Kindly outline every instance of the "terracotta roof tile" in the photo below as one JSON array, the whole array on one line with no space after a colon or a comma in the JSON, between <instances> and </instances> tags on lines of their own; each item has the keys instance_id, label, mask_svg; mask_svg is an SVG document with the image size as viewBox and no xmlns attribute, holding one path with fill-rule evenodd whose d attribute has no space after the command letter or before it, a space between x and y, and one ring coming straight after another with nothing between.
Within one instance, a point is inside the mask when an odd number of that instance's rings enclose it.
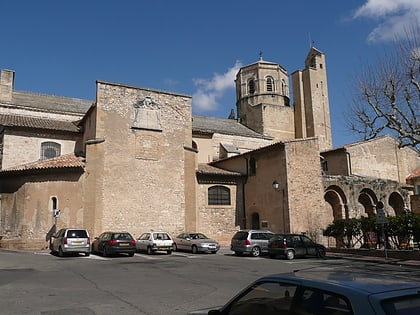
<instances>
[{"instance_id":1,"label":"terracotta roof tile","mask_svg":"<svg viewBox=\"0 0 420 315\"><path fill-rule=\"evenodd\" d=\"M80 131L78 127L73 122L65 121L61 121L41 118L25 116L13 115L8 115L0 114L0 126L13 127L20 127L42 129L57 130L61 131L78 132Z\"/></svg>"},{"instance_id":2,"label":"terracotta roof tile","mask_svg":"<svg viewBox=\"0 0 420 315\"><path fill-rule=\"evenodd\" d=\"M415 177L416 178L420 178L420 168L418 169L417 169L413 172L410 174L409 175L406 179L406 183L412 185L413 185Z\"/></svg>"},{"instance_id":3,"label":"terracotta roof tile","mask_svg":"<svg viewBox=\"0 0 420 315\"><path fill-rule=\"evenodd\" d=\"M230 171L222 169L206 164L199 164L196 172L197 174L220 175L240 176L241 176L241 173L237 172Z\"/></svg>"},{"instance_id":4,"label":"terracotta roof tile","mask_svg":"<svg viewBox=\"0 0 420 315\"><path fill-rule=\"evenodd\" d=\"M70 168L84 168L85 164L85 158L80 156L76 156L76 155L72 153L53 158L29 163L10 168L2 170L0 170L0 174L7 174L20 172L34 170L45 170L49 169Z\"/></svg>"}]
</instances>

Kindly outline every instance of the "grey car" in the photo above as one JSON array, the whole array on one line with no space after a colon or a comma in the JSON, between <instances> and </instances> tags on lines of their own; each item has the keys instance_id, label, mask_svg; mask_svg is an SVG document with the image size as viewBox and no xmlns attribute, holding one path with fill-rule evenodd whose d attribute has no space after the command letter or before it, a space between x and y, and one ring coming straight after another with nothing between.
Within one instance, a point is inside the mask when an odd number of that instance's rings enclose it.
<instances>
[{"instance_id":1,"label":"grey car","mask_svg":"<svg viewBox=\"0 0 420 315\"><path fill-rule=\"evenodd\" d=\"M257 257L264 253L268 253L268 242L271 237L275 235L273 232L266 230L243 230L236 232L231 241L231 250L234 251L236 255L240 256L244 254L249 254L254 257Z\"/></svg>"},{"instance_id":2,"label":"grey car","mask_svg":"<svg viewBox=\"0 0 420 315\"><path fill-rule=\"evenodd\" d=\"M376 314L391 315L420 314L420 283L414 279L407 277L386 275L379 272L372 273L348 270L343 271L341 266L337 271L332 268L316 268L284 274L271 275L260 278L243 290L223 306L189 312L188 315L197 315L206 314L213 315L220 314L227 315L262 314L266 315L283 314L294 315L309 314L332 315L372 315Z\"/></svg>"},{"instance_id":3,"label":"grey car","mask_svg":"<svg viewBox=\"0 0 420 315\"><path fill-rule=\"evenodd\" d=\"M91 251L90 248L90 237L88 232L86 229L76 228L63 228L53 235L50 244L50 249L52 253L57 253L61 258L67 254L72 254L83 253L87 256L89 256Z\"/></svg>"},{"instance_id":4,"label":"grey car","mask_svg":"<svg viewBox=\"0 0 420 315\"><path fill-rule=\"evenodd\" d=\"M202 233L198 233L194 232L195 233L182 233L178 235L178 236L174 238L174 250L183 250L190 251L195 254L201 252L206 253L210 253L214 254L221 248L218 242L214 240L209 238Z\"/></svg>"}]
</instances>

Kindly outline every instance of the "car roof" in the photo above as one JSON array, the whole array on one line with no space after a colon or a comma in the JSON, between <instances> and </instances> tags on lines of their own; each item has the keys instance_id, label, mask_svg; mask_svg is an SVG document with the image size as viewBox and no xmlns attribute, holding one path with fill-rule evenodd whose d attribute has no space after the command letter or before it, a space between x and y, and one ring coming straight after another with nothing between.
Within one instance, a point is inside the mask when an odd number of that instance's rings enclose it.
<instances>
[{"instance_id":1,"label":"car roof","mask_svg":"<svg viewBox=\"0 0 420 315\"><path fill-rule=\"evenodd\" d=\"M267 230L263 230L247 229L243 229L245 230L236 231L239 232L266 232L275 234L271 231Z\"/></svg>"},{"instance_id":2,"label":"car roof","mask_svg":"<svg viewBox=\"0 0 420 315\"><path fill-rule=\"evenodd\" d=\"M420 282L409 278L398 276L381 274L379 269L378 273L344 270L336 270L332 269L325 269L307 270L297 271L289 273L269 275L260 279L266 281L287 281L298 282L303 285L322 289L337 292L346 292L351 291L356 293L369 294L376 294L385 292L412 288L416 288L420 289Z\"/></svg>"}]
</instances>

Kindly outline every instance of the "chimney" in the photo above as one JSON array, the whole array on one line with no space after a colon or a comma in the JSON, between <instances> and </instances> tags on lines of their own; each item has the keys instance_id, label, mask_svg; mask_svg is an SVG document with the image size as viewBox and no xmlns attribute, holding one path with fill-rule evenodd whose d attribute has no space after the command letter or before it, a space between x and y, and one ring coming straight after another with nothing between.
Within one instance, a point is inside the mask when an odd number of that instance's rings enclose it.
<instances>
[{"instance_id":1,"label":"chimney","mask_svg":"<svg viewBox=\"0 0 420 315\"><path fill-rule=\"evenodd\" d=\"M0 70L0 102L4 102L9 103L12 101L12 95L14 84L14 76L15 72L12 70L1 69L3 70Z\"/></svg>"}]
</instances>

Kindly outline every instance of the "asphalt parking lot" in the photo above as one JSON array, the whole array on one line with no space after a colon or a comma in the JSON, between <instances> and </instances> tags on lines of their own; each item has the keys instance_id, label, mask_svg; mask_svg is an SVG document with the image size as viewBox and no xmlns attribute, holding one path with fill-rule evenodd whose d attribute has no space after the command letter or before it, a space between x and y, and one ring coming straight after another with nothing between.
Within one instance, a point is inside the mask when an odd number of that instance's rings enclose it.
<instances>
[{"instance_id":1,"label":"asphalt parking lot","mask_svg":"<svg viewBox=\"0 0 420 315\"><path fill-rule=\"evenodd\" d=\"M121 314L184 314L192 310L223 304L236 293L251 282L264 275L320 266L340 270L360 268L364 270L368 269L390 275L398 273L420 278L420 268L411 266L354 260L349 258L331 257L324 259L296 259L292 261L262 257L239 257L232 255L229 249L223 248L216 254L193 254L186 252L176 252L171 255L160 253L153 255L138 253L133 257L122 256L104 257L96 255L61 258L50 254L49 251L22 251L0 250L0 305L2 305L2 314Z\"/></svg>"}]
</instances>

